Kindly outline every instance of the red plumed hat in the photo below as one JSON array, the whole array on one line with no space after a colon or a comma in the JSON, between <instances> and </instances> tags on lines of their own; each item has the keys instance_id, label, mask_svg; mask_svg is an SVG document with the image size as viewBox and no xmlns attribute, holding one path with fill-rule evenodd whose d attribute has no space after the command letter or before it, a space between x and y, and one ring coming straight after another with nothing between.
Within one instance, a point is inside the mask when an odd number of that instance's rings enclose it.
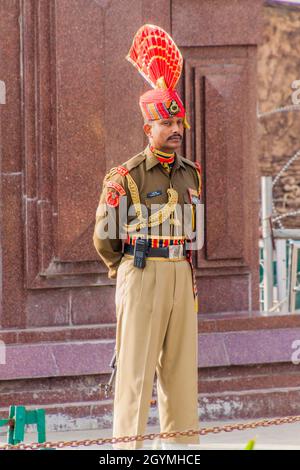
<instances>
[{"instance_id":1,"label":"red plumed hat","mask_svg":"<svg viewBox=\"0 0 300 470\"><path fill-rule=\"evenodd\" d=\"M175 88L182 72L183 61L181 53L173 40L168 33L161 28L157 26L149 24L144 24L137 32L126 58L130 62L136 67L139 72L153 88L140 96L139 104L144 117L148 119L162 119L175 116L184 118L184 127L191 128L186 119L186 112L183 104Z\"/></svg>"}]
</instances>

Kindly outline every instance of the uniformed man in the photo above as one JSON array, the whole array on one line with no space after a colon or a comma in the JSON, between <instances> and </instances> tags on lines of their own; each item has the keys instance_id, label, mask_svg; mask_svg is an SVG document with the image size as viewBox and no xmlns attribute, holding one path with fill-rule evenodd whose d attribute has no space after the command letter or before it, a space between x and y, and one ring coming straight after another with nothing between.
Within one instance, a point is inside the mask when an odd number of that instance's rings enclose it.
<instances>
[{"instance_id":1,"label":"uniformed man","mask_svg":"<svg viewBox=\"0 0 300 470\"><path fill-rule=\"evenodd\" d=\"M116 374L114 404L113 437L132 436L145 433L146 429L155 373L157 377L157 394L161 432L198 430L198 367L197 290L191 253L195 247L199 250L199 212L201 192L201 166L180 155L177 151L181 145L185 128L189 128L183 103L174 87L180 76L182 64L180 52L176 63L169 64L169 74L167 67L173 53L169 54L164 75L155 66L155 57L145 71L137 66L141 54L151 50L151 42L145 46L142 38L151 37L152 42L159 37L162 45L163 37L178 51L173 41L165 31L154 25L145 25L137 32L127 59L134 63L143 76L153 81L154 88L140 96L140 106L144 119L144 131L150 143L143 150L117 167L112 168L105 176L97 212L93 241L98 254L108 269L108 277L116 280ZM199 444L199 434L192 434L163 439L163 448ZM137 440L113 445L115 449L137 449L143 447L143 442ZM172 82L172 75L177 73L177 80ZM162 47L155 55L164 54Z\"/></svg>"}]
</instances>

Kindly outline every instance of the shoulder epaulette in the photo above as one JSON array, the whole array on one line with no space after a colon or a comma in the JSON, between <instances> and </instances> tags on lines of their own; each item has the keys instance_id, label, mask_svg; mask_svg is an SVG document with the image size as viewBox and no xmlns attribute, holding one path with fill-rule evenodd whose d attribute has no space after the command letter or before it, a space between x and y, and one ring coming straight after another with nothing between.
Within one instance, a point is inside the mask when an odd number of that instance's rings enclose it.
<instances>
[{"instance_id":1,"label":"shoulder epaulette","mask_svg":"<svg viewBox=\"0 0 300 470\"><path fill-rule=\"evenodd\" d=\"M186 164L190 165L191 167L195 168L195 162L192 161L182 156L181 157L182 161Z\"/></svg>"},{"instance_id":2,"label":"shoulder epaulette","mask_svg":"<svg viewBox=\"0 0 300 470\"><path fill-rule=\"evenodd\" d=\"M135 155L125 162L124 163L126 166L129 172L132 170L137 167L145 160L146 156L144 152L141 152Z\"/></svg>"},{"instance_id":3,"label":"shoulder epaulette","mask_svg":"<svg viewBox=\"0 0 300 470\"><path fill-rule=\"evenodd\" d=\"M117 174L118 173L122 175L122 176L126 176L126 173L127 175L129 171L128 170L128 169L120 165L121 166L116 167Z\"/></svg>"},{"instance_id":4,"label":"shoulder epaulette","mask_svg":"<svg viewBox=\"0 0 300 470\"><path fill-rule=\"evenodd\" d=\"M104 178L104 182L105 184L107 180L116 174L120 174L122 176L126 176L126 175L128 172L128 170L124 167L120 165L116 167L112 167L109 171L105 176Z\"/></svg>"}]
</instances>

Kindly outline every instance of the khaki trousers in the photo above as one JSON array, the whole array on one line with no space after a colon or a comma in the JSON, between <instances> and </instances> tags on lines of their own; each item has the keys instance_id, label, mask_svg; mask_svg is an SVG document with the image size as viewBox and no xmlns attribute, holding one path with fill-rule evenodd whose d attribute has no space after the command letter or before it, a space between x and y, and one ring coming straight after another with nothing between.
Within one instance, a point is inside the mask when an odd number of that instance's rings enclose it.
<instances>
[{"instance_id":1,"label":"khaki trousers","mask_svg":"<svg viewBox=\"0 0 300 470\"><path fill-rule=\"evenodd\" d=\"M176 260L147 258L145 267L141 269L134 266L132 256L125 254L118 269L115 301L117 322L116 335L116 360L117 368L115 380L114 412L113 421L113 437L145 434L147 424L155 372L157 376L157 397L161 432L184 431L190 429L199 429L198 412L198 343L197 314L194 309L194 302L191 266L186 259ZM199 435L168 438L163 441L185 444L199 444ZM133 441L126 443L113 444L113 449L138 449L143 447L143 441Z\"/></svg>"}]
</instances>

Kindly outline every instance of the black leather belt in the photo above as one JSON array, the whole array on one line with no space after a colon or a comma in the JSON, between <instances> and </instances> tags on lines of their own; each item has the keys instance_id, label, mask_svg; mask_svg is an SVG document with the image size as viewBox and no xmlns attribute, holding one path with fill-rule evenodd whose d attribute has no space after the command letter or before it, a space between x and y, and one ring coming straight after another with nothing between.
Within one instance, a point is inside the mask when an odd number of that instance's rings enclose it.
<instances>
[{"instance_id":1,"label":"black leather belt","mask_svg":"<svg viewBox=\"0 0 300 470\"><path fill-rule=\"evenodd\" d=\"M184 244L172 245L171 245L164 247L148 247L147 257L154 257L175 258L179 257L186 256L186 247L185 242ZM132 245L125 243L124 246L124 253L132 255L134 255L134 245Z\"/></svg>"}]
</instances>

